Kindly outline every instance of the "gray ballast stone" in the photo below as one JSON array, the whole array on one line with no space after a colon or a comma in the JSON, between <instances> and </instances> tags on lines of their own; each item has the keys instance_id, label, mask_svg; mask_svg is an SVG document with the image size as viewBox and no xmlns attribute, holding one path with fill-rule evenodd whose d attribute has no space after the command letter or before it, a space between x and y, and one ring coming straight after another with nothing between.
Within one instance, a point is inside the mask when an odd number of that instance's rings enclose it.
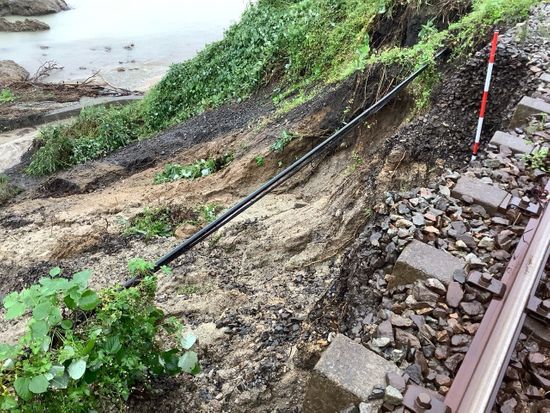
<instances>
[{"instance_id":1,"label":"gray ballast stone","mask_svg":"<svg viewBox=\"0 0 550 413\"><path fill-rule=\"evenodd\" d=\"M490 184L487 184L478 179L465 176L461 177L452 191L453 197L461 199L464 197L470 197L477 203L483 206L490 213L495 213L503 202L509 195L507 192L497 187Z\"/></svg>"},{"instance_id":2,"label":"gray ballast stone","mask_svg":"<svg viewBox=\"0 0 550 413\"><path fill-rule=\"evenodd\" d=\"M550 73L543 73L540 78L541 80L545 82L550 83Z\"/></svg>"},{"instance_id":3,"label":"gray ballast stone","mask_svg":"<svg viewBox=\"0 0 550 413\"><path fill-rule=\"evenodd\" d=\"M550 114L550 105L543 100L529 97L523 97L517 106L515 112L513 116L510 124L510 128L514 128L526 124L528 121L530 116L542 113Z\"/></svg>"},{"instance_id":4,"label":"gray ballast stone","mask_svg":"<svg viewBox=\"0 0 550 413\"><path fill-rule=\"evenodd\" d=\"M499 131L497 131L494 135L490 142L490 143L495 145L508 147L513 153L518 153L527 154L532 152L534 148L534 145L519 137L515 136Z\"/></svg>"},{"instance_id":5,"label":"gray ballast stone","mask_svg":"<svg viewBox=\"0 0 550 413\"><path fill-rule=\"evenodd\" d=\"M463 271L466 262L463 260L443 251L416 240L414 240L407 245L400 255L394 267L392 274L394 278L393 283L399 285L410 284L418 280L432 278L437 279L447 286L453 279L453 274L457 271Z\"/></svg>"},{"instance_id":6,"label":"gray ballast stone","mask_svg":"<svg viewBox=\"0 0 550 413\"><path fill-rule=\"evenodd\" d=\"M362 402L366 402L375 385L385 384L386 373L391 371L400 372L394 363L387 360L343 335L339 334L324 352L312 372L304 400L304 413L332 413L341 411L352 404L356 405Z\"/></svg>"}]
</instances>

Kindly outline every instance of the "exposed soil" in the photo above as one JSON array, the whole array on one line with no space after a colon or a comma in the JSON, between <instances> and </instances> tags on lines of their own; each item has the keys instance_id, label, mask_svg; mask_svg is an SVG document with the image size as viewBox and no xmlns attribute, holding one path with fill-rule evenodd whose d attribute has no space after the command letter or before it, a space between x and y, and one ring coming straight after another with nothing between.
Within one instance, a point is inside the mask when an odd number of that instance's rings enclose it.
<instances>
[{"instance_id":1,"label":"exposed soil","mask_svg":"<svg viewBox=\"0 0 550 413\"><path fill-rule=\"evenodd\" d=\"M152 390L138 389L128 405L131 412L299 412L309 371L331 332L351 329L355 320L351 305L373 306L367 293L369 274L358 271L369 248L364 234L346 254L342 253L358 238L378 202L386 200L386 191L412 188L426 184L446 167L459 168L467 160L484 77L487 49L461 67L447 69L430 112L408 123L413 104L406 93L348 135L338 147L332 149L206 241L175 262L173 276L161 276L156 302L168 313L176 316L198 333L202 373L194 378L185 376L156 383ZM148 241L123 237L124 223L142 212L144 207L167 206L193 208L212 202L227 208L343 124L342 113L357 113L391 85L375 70L326 89L320 97L279 119L269 99L263 93L241 104L228 105L205 113L154 138L136 143L108 157L58 174L44 182L24 180L19 165L8 174L28 190L0 212L0 294L26 286L57 264L68 273L85 268L94 269L93 285L110 285L128 278L125 262L137 256L155 260L181 241L176 236ZM512 42L519 52L505 51L498 56L504 70L496 70L487 120L486 136L505 125L511 109L522 96L537 88L530 58L542 45L527 43L522 46ZM236 159L221 172L196 180L153 185L153 178L166 162L186 163L233 151ZM284 129L300 135L280 154L269 149ZM22 326L1 321L1 335L12 341ZM265 166L257 166L255 156L265 156ZM340 295L347 284L359 287Z\"/></svg>"}]
</instances>

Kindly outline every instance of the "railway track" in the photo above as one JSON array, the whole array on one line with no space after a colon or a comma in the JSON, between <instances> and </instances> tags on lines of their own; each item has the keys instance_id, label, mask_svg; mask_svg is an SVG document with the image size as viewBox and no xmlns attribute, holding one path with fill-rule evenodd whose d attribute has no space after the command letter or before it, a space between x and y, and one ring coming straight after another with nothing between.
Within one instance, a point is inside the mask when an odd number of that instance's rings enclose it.
<instances>
[{"instance_id":1,"label":"railway track","mask_svg":"<svg viewBox=\"0 0 550 413\"><path fill-rule=\"evenodd\" d=\"M513 351L528 316L533 316L547 323L550 318L550 299L536 296L539 284L550 256L550 210L547 200L541 200L542 213L530 219L501 280L480 280L481 287L494 293L493 298L483 318L465 357L443 402L418 386L409 387L405 396L404 406L416 413L477 413L492 411L496 397L501 385ZM550 190L550 181L545 188L547 195Z\"/></svg>"}]
</instances>

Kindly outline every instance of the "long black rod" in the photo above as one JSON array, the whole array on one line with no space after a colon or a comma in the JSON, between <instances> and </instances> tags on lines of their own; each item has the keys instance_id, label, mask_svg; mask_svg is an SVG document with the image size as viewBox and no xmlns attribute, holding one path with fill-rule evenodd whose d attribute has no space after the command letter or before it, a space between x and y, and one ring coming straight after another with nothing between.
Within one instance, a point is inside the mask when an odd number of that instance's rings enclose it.
<instances>
[{"instance_id":1,"label":"long black rod","mask_svg":"<svg viewBox=\"0 0 550 413\"><path fill-rule=\"evenodd\" d=\"M376 113L389 102L404 88L422 73L429 65L425 64L405 79L388 93L336 132L285 169L266 182L253 192L236 204L215 220L197 232L165 255L156 262L153 271L156 272L176 259L213 233L261 199L275 188L280 185L299 171L315 157L321 153L331 145L335 143L365 118ZM139 278L135 277L122 284L126 288L131 287L139 282ZM435 59L441 57L448 49L444 49L436 54Z\"/></svg>"}]
</instances>

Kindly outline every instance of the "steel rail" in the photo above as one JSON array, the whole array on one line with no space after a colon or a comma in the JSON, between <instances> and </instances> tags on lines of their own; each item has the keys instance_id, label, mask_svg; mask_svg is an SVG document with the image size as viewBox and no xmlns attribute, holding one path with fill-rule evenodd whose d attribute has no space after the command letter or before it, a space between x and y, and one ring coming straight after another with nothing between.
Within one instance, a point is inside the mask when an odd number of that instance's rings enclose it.
<instances>
[{"instance_id":1,"label":"steel rail","mask_svg":"<svg viewBox=\"0 0 550 413\"><path fill-rule=\"evenodd\" d=\"M364 119L376 113L389 102L403 89L428 68L429 64L424 64L400 83L384 96L318 145L288 167L266 182L253 192L236 204L215 220L194 234L157 261L152 272L156 272L176 259L250 207L299 171L307 164L329 147L337 142ZM123 284L124 289L130 287L140 282L140 277L134 277ZM443 49L435 55L434 59L438 59L446 53L449 49Z\"/></svg>"},{"instance_id":2,"label":"steel rail","mask_svg":"<svg viewBox=\"0 0 550 413\"><path fill-rule=\"evenodd\" d=\"M504 297L500 299L493 299L487 310L458 372L445 399L445 404L455 413L490 412L493 406L512 353L521 331L525 318L525 312L529 299L536 291L541 276L550 254L550 207L547 206L541 216L530 220L508 266L503 274L502 281L507 287ZM545 188L550 191L550 181Z\"/></svg>"}]
</instances>

